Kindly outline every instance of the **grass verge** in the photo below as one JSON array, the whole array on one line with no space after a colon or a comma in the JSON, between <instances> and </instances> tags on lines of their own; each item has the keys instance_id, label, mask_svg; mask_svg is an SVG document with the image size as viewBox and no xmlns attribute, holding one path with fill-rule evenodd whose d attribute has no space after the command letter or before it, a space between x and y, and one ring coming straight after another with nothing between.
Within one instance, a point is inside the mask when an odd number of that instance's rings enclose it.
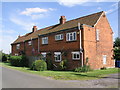
<instances>
[{"instance_id":1,"label":"grass verge","mask_svg":"<svg viewBox=\"0 0 120 90\"><path fill-rule=\"evenodd\" d=\"M116 68L111 68L104 70L96 70L85 73L76 72L70 71L33 71L28 69L30 68L22 67L18 67L10 66L10 64L8 63L0 63L0 67L1 66L17 70L24 72L31 73L31 74L35 74L43 76L50 77L57 80L83 80L98 79L108 75L109 74L117 73L120 72L120 69Z\"/></svg>"}]
</instances>

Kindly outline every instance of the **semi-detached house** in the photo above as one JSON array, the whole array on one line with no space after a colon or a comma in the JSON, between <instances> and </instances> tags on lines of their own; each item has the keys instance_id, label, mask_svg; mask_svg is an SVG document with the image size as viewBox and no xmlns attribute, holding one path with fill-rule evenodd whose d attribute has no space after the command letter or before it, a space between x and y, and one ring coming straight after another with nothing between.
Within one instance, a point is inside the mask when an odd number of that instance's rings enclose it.
<instances>
[{"instance_id":1,"label":"semi-detached house","mask_svg":"<svg viewBox=\"0 0 120 90\"><path fill-rule=\"evenodd\" d=\"M37 29L37 27L35 26L33 26L32 32L28 33L23 36L18 36L18 38L11 44L12 48L12 55L19 55L23 53L25 53L27 57L28 56L36 57L42 54L44 58L47 58L51 60L56 67L62 60L68 60L68 69L73 69L84 65L86 61L86 59L88 59L88 63L91 67L93 69L99 69L103 67L114 67L113 52L113 32L108 21L104 11L102 11L100 12L85 16L75 19L68 21L66 21L66 17L65 16L61 16L58 24L41 29Z\"/></svg>"}]
</instances>

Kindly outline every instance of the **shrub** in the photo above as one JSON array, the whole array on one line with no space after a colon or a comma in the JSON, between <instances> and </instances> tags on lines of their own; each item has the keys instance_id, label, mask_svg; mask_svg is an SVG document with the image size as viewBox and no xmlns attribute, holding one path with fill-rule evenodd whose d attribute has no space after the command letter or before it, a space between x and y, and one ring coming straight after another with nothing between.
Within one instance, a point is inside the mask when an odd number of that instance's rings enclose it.
<instances>
[{"instance_id":1,"label":"shrub","mask_svg":"<svg viewBox=\"0 0 120 90\"><path fill-rule=\"evenodd\" d=\"M7 56L4 54L2 57L2 62L8 61L7 60Z\"/></svg>"},{"instance_id":2,"label":"shrub","mask_svg":"<svg viewBox=\"0 0 120 90\"><path fill-rule=\"evenodd\" d=\"M34 70L40 71L44 71L47 70L47 65L45 61L43 60L35 60L37 61L33 62L31 69Z\"/></svg>"},{"instance_id":3,"label":"shrub","mask_svg":"<svg viewBox=\"0 0 120 90\"><path fill-rule=\"evenodd\" d=\"M107 68L106 67L102 67L101 70L106 70Z\"/></svg>"},{"instance_id":4,"label":"shrub","mask_svg":"<svg viewBox=\"0 0 120 90\"><path fill-rule=\"evenodd\" d=\"M61 70L66 70L67 66L67 60L64 60L60 62L60 67L59 65L60 69Z\"/></svg>"},{"instance_id":5,"label":"shrub","mask_svg":"<svg viewBox=\"0 0 120 90\"><path fill-rule=\"evenodd\" d=\"M22 58L21 56L12 56L8 59L10 59L10 62L12 66L20 66L20 62Z\"/></svg>"},{"instance_id":6,"label":"shrub","mask_svg":"<svg viewBox=\"0 0 120 90\"><path fill-rule=\"evenodd\" d=\"M86 72L91 71L91 70L89 65L84 65L83 67L79 67L75 69L75 72Z\"/></svg>"},{"instance_id":7,"label":"shrub","mask_svg":"<svg viewBox=\"0 0 120 90\"><path fill-rule=\"evenodd\" d=\"M51 60L49 59L46 61L47 65L47 69L49 70L53 70L53 64Z\"/></svg>"},{"instance_id":8,"label":"shrub","mask_svg":"<svg viewBox=\"0 0 120 90\"><path fill-rule=\"evenodd\" d=\"M21 55L23 56L13 56L9 57L9 58L11 65L16 66L23 67L27 67L28 65L28 60L25 55Z\"/></svg>"}]
</instances>

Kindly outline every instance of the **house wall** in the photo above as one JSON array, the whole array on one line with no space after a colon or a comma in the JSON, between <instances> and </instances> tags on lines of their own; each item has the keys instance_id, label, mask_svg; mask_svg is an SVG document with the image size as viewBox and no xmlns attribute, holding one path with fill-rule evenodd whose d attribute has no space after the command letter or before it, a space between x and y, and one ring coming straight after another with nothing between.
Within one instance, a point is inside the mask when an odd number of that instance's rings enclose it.
<instances>
[{"instance_id":1,"label":"house wall","mask_svg":"<svg viewBox=\"0 0 120 90\"><path fill-rule=\"evenodd\" d=\"M83 39L84 43L83 41L84 45L83 45L84 47L84 64L85 62L87 57L89 58L88 63L91 67L93 69L99 69L103 67L114 67L113 52L113 43L112 30L105 15L103 15L98 22L95 27L96 28L89 27L85 25L83 26L84 30L83 29L84 37L83 35L84 41ZM107 55L107 60L106 64L103 64L103 55ZM96 32L97 28L99 31L99 41L96 40Z\"/></svg>"}]
</instances>

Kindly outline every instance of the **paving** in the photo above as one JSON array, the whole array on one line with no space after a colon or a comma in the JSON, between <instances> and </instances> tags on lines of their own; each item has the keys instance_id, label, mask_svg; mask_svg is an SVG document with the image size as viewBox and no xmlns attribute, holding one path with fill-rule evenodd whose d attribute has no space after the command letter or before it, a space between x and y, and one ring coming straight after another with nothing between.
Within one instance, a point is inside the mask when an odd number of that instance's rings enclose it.
<instances>
[{"instance_id":1,"label":"paving","mask_svg":"<svg viewBox=\"0 0 120 90\"><path fill-rule=\"evenodd\" d=\"M45 77L33 74L23 72L7 68L3 67L2 68L2 88L118 88L118 82L120 85L120 82L117 81L120 81L120 77L119 79L118 74L111 74L108 76L100 79L90 80L55 80L48 77Z\"/></svg>"}]
</instances>

